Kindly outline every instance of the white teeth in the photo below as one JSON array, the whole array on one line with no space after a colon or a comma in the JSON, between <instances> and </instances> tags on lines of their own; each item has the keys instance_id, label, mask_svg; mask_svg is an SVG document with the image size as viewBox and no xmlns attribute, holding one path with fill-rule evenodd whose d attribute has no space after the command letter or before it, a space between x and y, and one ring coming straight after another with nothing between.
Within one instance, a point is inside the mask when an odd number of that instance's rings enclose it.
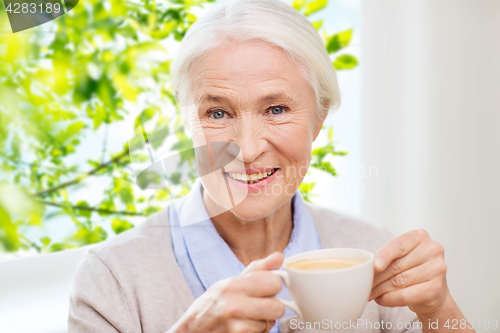
<instances>
[{"instance_id":1,"label":"white teeth","mask_svg":"<svg viewBox=\"0 0 500 333\"><path fill-rule=\"evenodd\" d=\"M234 179L246 182L250 184L268 177L269 176L274 172L274 169L269 171L251 174L241 173L228 173L229 176Z\"/></svg>"}]
</instances>

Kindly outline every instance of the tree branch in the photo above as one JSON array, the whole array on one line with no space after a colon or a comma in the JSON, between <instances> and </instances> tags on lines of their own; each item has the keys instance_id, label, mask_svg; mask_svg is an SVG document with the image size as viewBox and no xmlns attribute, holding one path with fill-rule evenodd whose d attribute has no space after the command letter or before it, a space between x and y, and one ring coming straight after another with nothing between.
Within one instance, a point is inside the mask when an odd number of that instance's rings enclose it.
<instances>
[{"instance_id":1,"label":"tree branch","mask_svg":"<svg viewBox=\"0 0 500 333\"><path fill-rule=\"evenodd\" d=\"M128 154L128 151L124 151L109 161L101 164L95 168L87 172L83 175L76 178L70 181L62 183L54 187L35 193L35 196L43 196L50 193L54 192L69 186L76 184L80 182L86 178L96 173L102 169L118 161Z\"/></svg>"},{"instance_id":2,"label":"tree branch","mask_svg":"<svg viewBox=\"0 0 500 333\"><path fill-rule=\"evenodd\" d=\"M126 215L133 216L146 216L142 213L133 212L127 211L116 211L105 209L94 208L92 207L80 206L61 204L49 201L41 200L37 200L37 201L46 205L62 208L68 208L78 210L92 211L94 212L106 214Z\"/></svg>"},{"instance_id":3,"label":"tree branch","mask_svg":"<svg viewBox=\"0 0 500 333\"><path fill-rule=\"evenodd\" d=\"M41 248L37 244L33 242L25 236L21 234L19 234L20 238L24 240L26 242L32 247L36 249L39 254L41 252Z\"/></svg>"}]
</instances>

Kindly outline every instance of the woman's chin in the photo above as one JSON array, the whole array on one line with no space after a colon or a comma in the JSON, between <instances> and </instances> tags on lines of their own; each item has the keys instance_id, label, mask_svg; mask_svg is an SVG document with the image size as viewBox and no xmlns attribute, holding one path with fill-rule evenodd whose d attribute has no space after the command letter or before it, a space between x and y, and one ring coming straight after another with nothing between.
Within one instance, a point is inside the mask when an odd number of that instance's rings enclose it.
<instances>
[{"instance_id":1,"label":"woman's chin","mask_svg":"<svg viewBox=\"0 0 500 333\"><path fill-rule=\"evenodd\" d=\"M241 210L236 207L236 208L232 209L231 212L233 214L240 219L246 221L252 221L264 218L269 215L270 215L271 211L266 211L262 210L258 211L245 209L241 209Z\"/></svg>"},{"instance_id":2,"label":"woman's chin","mask_svg":"<svg viewBox=\"0 0 500 333\"><path fill-rule=\"evenodd\" d=\"M234 207L231 211L235 216L242 220L250 221L265 218L271 214L280 206L279 203L275 203L268 199L260 202L262 200L247 200L250 198L246 198L244 201Z\"/></svg>"}]
</instances>

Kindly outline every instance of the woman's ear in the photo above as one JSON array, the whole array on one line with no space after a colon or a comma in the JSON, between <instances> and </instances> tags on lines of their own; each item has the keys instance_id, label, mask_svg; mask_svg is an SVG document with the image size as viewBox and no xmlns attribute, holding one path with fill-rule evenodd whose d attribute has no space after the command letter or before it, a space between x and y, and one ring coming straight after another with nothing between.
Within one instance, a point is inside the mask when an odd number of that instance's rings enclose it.
<instances>
[{"instance_id":1,"label":"woman's ear","mask_svg":"<svg viewBox=\"0 0 500 333\"><path fill-rule=\"evenodd\" d=\"M326 101L322 103L320 112L318 112L316 119L315 129L314 130L313 141L315 141L319 134L329 111L330 103Z\"/></svg>"}]
</instances>

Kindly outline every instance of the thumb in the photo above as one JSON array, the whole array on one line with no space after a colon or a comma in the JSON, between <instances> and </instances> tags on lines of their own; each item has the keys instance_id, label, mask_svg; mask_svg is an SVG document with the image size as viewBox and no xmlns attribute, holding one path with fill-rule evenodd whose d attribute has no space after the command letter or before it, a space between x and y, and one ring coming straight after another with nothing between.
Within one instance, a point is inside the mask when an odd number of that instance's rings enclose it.
<instances>
[{"instance_id":1,"label":"thumb","mask_svg":"<svg viewBox=\"0 0 500 333\"><path fill-rule=\"evenodd\" d=\"M264 258L252 261L244 270L241 274L242 275L253 271L266 270L278 269L282 264L284 260L284 255L280 252L274 252Z\"/></svg>"}]
</instances>

